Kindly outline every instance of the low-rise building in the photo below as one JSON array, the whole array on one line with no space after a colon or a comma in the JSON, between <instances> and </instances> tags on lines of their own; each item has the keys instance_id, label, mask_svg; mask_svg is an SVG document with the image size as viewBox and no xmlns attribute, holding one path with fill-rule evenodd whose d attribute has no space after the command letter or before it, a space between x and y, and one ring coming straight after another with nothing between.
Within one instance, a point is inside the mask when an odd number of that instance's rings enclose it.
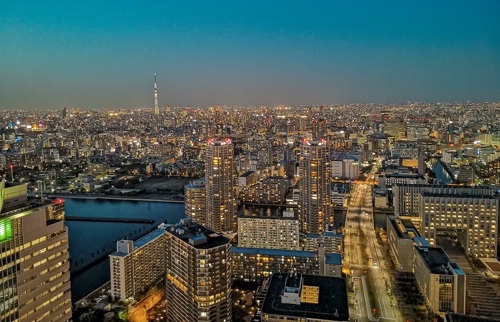
<instances>
[{"instance_id":1,"label":"low-rise building","mask_svg":"<svg viewBox=\"0 0 500 322\"><path fill-rule=\"evenodd\" d=\"M315 322L349 321L349 312L347 296L347 288L345 279L341 278L308 275L304 274L295 274L282 273L273 275L262 306L261 321L267 322L288 321Z\"/></svg>"}]
</instances>

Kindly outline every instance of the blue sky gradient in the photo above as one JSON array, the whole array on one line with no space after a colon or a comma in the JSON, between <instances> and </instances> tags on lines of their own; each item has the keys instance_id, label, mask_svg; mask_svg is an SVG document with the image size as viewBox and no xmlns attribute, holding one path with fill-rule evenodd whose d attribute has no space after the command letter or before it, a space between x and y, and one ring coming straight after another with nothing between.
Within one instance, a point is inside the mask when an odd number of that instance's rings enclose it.
<instances>
[{"instance_id":1,"label":"blue sky gradient","mask_svg":"<svg viewBox=\"0 0 500 322\"><path fill-rule=\"evenodd\" d=\"M153 72L158 74L160 105L209 105L339 104L368 102L393 103L412 101L500 101L500 1L279 1L220 1L0 1L0 108L125 107L153 107Z\"/></svg>"}]
</instances>

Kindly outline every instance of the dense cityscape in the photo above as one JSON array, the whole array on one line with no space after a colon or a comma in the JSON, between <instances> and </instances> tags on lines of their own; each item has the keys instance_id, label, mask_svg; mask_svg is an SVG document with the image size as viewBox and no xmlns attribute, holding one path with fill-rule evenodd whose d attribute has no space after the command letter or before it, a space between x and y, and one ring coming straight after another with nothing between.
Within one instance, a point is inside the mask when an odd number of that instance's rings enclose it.
<instances>
[{"instance_id":1,"label":"dense cityscape","mask_svg":"<svg viewBox=\"0 0 500 322\"><path fill-rule=\"evenodd\" d=\"M2 1L0 5L0 322L500 322L500 22L500 1L410 1L406 0L306 1L302 0L72 1Z\"/></svg>"},{"instance_id":2,"label":"dense cityscape","mask_svg":"<svg viewBox=\"0 0 500 322\"><path fill-rule=\"evenodd\" d=\"M107 110L73 108L54 111L5 111L1 112L2 222L2 321L50 319L82 321L155 320L178 321L277 321L295 319L307 321L492 321L500 315L498 244L498 231L500 136L498 103L408 103L400 105L265 106L251 107L159 107L156 100L156 108ZM185 204L178 216L152 219L147 208L131 217L119 212L114 214L89 212L76 215L64 206L72 202L93 203L113 209L115 203ZM92 258L83 258L67 240L84 245L89 242L84 236L70 237L84 221L96 226L111 222L115 230L122 229L126 238L114 240L116 250L92 252ZM108 268L101 282L84 292L73 288L76 278L100 261ZM142 224L144 229L128 233L134 224Z\"/></svg>"}]
</instances>

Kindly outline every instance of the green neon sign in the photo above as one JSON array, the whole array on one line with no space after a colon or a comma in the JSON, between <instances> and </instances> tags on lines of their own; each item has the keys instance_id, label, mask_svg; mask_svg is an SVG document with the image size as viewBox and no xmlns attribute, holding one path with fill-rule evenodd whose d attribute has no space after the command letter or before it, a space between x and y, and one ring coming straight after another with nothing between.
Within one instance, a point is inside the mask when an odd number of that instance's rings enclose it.
<instances>
[{"instance_id":1,"label":"green neon sign","mask_svg":"<svg viewBox=\"0 0 500 322\"><path fill-rule=\"evenodd\" d=\"M11 238L12 240L12 225L11 220L5 219L0 219L0 243L2 242L9 241Z\"/></svg>"}]
</instances>

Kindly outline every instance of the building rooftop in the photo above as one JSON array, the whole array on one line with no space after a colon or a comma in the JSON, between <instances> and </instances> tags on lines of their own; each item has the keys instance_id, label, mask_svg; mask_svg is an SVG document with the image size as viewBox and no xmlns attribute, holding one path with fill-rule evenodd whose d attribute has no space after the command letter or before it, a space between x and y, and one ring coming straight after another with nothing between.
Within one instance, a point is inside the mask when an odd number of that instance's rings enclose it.
<instances>
[{"instance_id":1,"label":"building rooftop","mask_svg":"<svg viewBox=\"0 0 500 322\"><path fill-rule=\"evenodd\" d=\"M399 238L407 239L411 239L416 237L420 237L420 235L417 230L412 221L408 219L404 219L394 218L393 216L389 216L388 218L390 223L396 232Z\"/></svg>"},{"instance_id":2,"label":"building rooftop","mask_svg":"<svg viewBox=\"0 0 500 322\"><path fill-rule=\"evenodd\" d=\"M242 177L247 177L256 172L252 171L248 171L246 172L245 173L240 176Z\"/></svg>"},{"instance_id":3,"label":"building rooftop","mask_svg":"<svg viewBox=\"0 0 500 322\"><path fill-rule=\"evenodd\" d=\"M459 198L463 198L484 199L497 199L497 198L491 195L477 195L465 193L456 193L452 194L427 192L422 192L419 194L425 197L444 197Z\"/></svg>"},{"instance_id":4,"label":"building rooftop","mask_svg":"<svg viewBox=\"0 0 500 322\"><path fill-rule=\"evenodd\" d=\"M185 218L180 220L180 222L174 225L166 225L165 230L168 234L172 235L180 239L189 244L193 247L197 249L208 249L220 246L229 243L229 239L226 237L208 228L193 222L189 218Z\"/></svg>"},{"instance_id":5,"label":"building rooftop","mask_svg":"<svg viewBox=\"0 0 500 322\"><path fill-rule=\"evenodd\" d=\"M342 233L338 233L330 231L326 231L328 232L324 232L320 235L321 234L305 234L306 238L309 239L314 239L322 237L320 236L331 237L335 237L340 238L342 237Z\"/></svg>"},{"instance_id":6,"label":"building rooftop","mask_svg":"<svg viewBox=\"0 0 500 322\"><path fill-rule=\"evenodd\" d=\"M232 246L230 250L231 253L236 253L251 254L269 256L285 256L304 257L313 258L317 257L317 253L309 251L289 250L272 249L256 248L251 248Z\"/></svg>"},{"instance_id":7,"label":"building rooftop","mask_svg":"<svg viewBox=\"0 0 500 322\"><path fill-rule=\"evenodd\" d=\"M133 242L133 251L129 253L120 252L118 251L114 252L109 256L115 256L124 257L130 254L134 251L155 239L164 234L165 234L165 229L159 228L158 228ZM121 241L125 241L127 240L123 240Z\"/></svg>"},{"instance_id":8,"label":"building rooftop","mask_svg":"<svg viewBox=\"0 0 500 322\"><path fill-rule=\"evenodd\" d=\"M424 177L421 175L414 173L387 173L386 172L385 177L390 178L419 178L423 179Z\"/></svg>"},{"instance_id":9,"label":"building rooftop","mask_svg":"<svg viewBox=\"0 0 500 322\"><path fill-rule=\"evenodd\" d=\"M204 177L197 180L194 180L188 183L185 187L189 189L190 188L204 188L206 184L206 178Z\"/></svg>"},{"instance_id":10,"label":"building rooftop","mask_svg":"<svg viewBox=\"0 0 500 322\"><path fill-rule=\"evenodd\" d=\"M246 215L243 213L238 214L238 218L255 219L277 220L298 220L298 216L297 212L292 210L293 212L293 216L284 216L283 213L274 214L268 215L263 214L263 215L253 213L248 215Z\"/></svg>"},{"instance_id":11,"label":"building rooftop","mask_svg":"<svg viewBox=\"0 0 500 322\"><path fill-rule=\"evenodd\" d=\"M146 235L135 241L134 242L134 246L135 248L139 248L143 246L149 242L164 234L166 230L162 229L159 228L155 230Z\"/></svg>"},{"instance_id":12,"label":"building rooftop","mask_svg":"<svg viewBox=\"0 0 500 322\"><path fill-rule=\"evenodd\" d=\"M442 248L438 247L424 247L422 248L418 247L414 247L423 259L426 265L430 272L434 274L451 275L454 273L460 275L464 275L464 273L458 265L458 264L452 262L448 256Z\"/></svg>"},{"instance_id":13,"label":"building rooftop","mask_svg":"<svg viewBox=\"0 0 500 322\"><path fill-rule=\"evenodd\" d=\"M334 265L342 265L342 255L338 253L326 253L325 256L325 264Z\"/></svg>"},{"instance_id":14,"label":"building rooftop","mask_svg":"<svg viewBox=\"0 0 500 322\"><path fill-rule=\"evenodd\" d=\"M347 294L347 288L345 279L341 278L320 276L302 275L291 276L287 273L278 273L273 275L262 308L262 314L271 314L294 317L306 317L316 319L336 321L349 321L349 316ZM317 303L305 302L302 298L300 304L295 304L283 303L283 294L286 288L295 288L300 286L301 295L304 290L304 286L309 286L315 288L319 288L317 296Z\"/></svg>"}]
</instances>

